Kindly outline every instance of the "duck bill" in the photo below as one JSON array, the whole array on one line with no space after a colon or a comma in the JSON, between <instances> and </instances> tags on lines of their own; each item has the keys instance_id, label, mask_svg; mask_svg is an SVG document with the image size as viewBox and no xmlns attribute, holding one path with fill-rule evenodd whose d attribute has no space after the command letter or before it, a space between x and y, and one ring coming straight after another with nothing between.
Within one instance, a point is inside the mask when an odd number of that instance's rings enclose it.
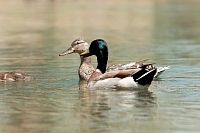
<instances>
[{"instance_id":1,"label":"duck bill","mask_svg":"<svg viewBox=\"0 0 200 133\"><path fill-rule=\"evenodd\" d=\"M64 56L70 54L74 52L72 48L70 48L65 51L59 54L59 56Z\"/></svg>"},{"instance_id":2,"label":"duck bill","mask_svg":"<svg viewBox=\"0 0 200 133\"><path fill-rule=\"evenodd\" d=\"M87 50L80 54L80 56L82 56L87 57L92 55L89 51L89 49L87 49Z\"/></svg>"}]
</instances>

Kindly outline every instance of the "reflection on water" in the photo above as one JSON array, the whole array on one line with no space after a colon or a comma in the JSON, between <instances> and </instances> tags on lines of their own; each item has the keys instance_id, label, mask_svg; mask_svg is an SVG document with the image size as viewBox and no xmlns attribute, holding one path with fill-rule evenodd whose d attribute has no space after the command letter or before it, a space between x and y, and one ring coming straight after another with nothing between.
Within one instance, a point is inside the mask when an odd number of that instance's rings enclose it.
<instances>
[{"instance_id":1,"label":"reflection on water","mask_svg":"<svg viewBox=\"0 0 200 133\"><path fill-rule=\"evenodd\" d=\"M4 83L0 83L0 132L8 133L13 132L74 132L78 133L85 132L89 133L96 132L109 132L114 133L127 132L162 133L175 132L198 132L200 120L200 107L198 103L200 102L199 90L200 64L199 54L200 48L199 42L200 32L199 28L200 24L200 18L198 17L200 10L200 2L196 0L177 0L173 1L167 0L151 0L147 1L143 0L137 0L133 1L127 0L91 1L93 0L82 1L78 0L74 1L48 0L39 1L27 0L18 0L6 1L0 0L0 71L22 70L32 75L35 80L28 82ZM97 38L104 38L109 43L109 64L120 63L126 63L131 60L150 59L158 64L171 66L170 70L163 74L160 80L154 81L148 92L130 91L98 90L94 91L79 91L78 83L79 79L77 71L80 61L78 55L70 55L62 58L58 56L62 49L68 47L73 40L80 36L84 37L89 42Z\"/></svg>"},{"instance_id":2,"label":"reflection on water","mask_svg":"<svg viewBox=\"0 0 200 133\"><path fill-rule=\"evenodd\" d=\"M80 93L80 107L78 107L78 108L80 115L81 127L82 131L86 132L90 129L92 129L92 132L106 132L110 131L113 126L113 132L120 132L124 130L125 128L128 132L129 131L133 130L137 124L133 124L134 119L149 120L153 119L154 109L157 105L156 104L155 97L152 96L152 93L148 92L149 91L144 92L122 91L86 91ZM125 127L122 129L115 128L121 126Z\"/></svg>"}]
</instances>

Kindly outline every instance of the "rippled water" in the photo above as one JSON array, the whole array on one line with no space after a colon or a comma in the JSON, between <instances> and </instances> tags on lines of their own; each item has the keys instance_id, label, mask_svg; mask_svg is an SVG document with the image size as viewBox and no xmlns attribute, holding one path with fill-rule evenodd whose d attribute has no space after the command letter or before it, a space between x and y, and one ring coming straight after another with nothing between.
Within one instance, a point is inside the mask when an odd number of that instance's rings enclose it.
<instances>
[{"instance_id":1,"label":"rippled water","mask_svg":"<svg viewBox=\"0 0 200 133\"><path fill-rule=\"evenodd\" d=\"M126 0L94 1L50 0L39 1L27 0L0 0L0 71L6 71L19 70L27 72L34 77L34 80L27 82L0 83L0 132L5 133L39 132L80 133L84 132L91 133L95 132L124 133L140 132L145 133L183 133L185 132L196 133L200 131L199 122L200 124L200 64L200 20L199 16L200 8L200 2L196 0L174 0L176 1L165 0L161 1L157 0L146 1L140 0L134 1ZM162 75L160 80L153 82L149 91L115 91L111 90L79 91L77 70L80 62L78 55L71 55L64 57L58 57L58 55L63 49L68 47L73 40L80 36L84 37L89 42L97 38L104 38L109 44L109 63L126 63L132 60L138 60L148 58L160 65L170 65L171 69Z\"/></svg>"}]
</instances>

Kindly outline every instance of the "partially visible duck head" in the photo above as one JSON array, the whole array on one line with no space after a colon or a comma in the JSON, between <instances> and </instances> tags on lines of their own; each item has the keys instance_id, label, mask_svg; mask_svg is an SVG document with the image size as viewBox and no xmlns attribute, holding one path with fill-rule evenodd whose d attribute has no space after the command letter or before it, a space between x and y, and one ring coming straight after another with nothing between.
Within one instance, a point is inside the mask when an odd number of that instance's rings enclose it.
<instances>
[{"instance_id":1,"label":"partially visible duck head","mask_svg":"<svg viewBox=\"0 0 200 133\"><path fill-rule=\"evenodd\" d=\"M108 49L106 41L105 41L102 39L97 39L93 41L92 41L89 48L84 52L81 54L79 55L86 56L90 56L94 55L100 58L101 57L108 56Z\"/></svg>"},{"instance_id":2,"label":"partially visible duck head","mask_svg":"<svg viewBox=\"0 0 200 133\"><path fill-rule=\"evenodd\" d=\"M63 56L68 54L77 53L80 55L86 51L88 50L90 45L82 39L81 38L77 38L79 39L74 40L71 44L70 48L69 48L60 54L59 55L59 56Z\"/></svg>"},{"instance_id":3,"label":"partially visible duck head","mask_svg":"<svg viewBox=\"0 0 200 133\"><path fill-rule=\"evenodd\" d=\"M98 69L103 73L106 71L106 67L108 58L108 49L106 41L105 41L102 39L97 39L93 41L92 41L90 45L89 49L81 54L79 55L87 57L90 56L95 55L97 58L98 65L97 68Z\"/></svg>"}]
</instances>

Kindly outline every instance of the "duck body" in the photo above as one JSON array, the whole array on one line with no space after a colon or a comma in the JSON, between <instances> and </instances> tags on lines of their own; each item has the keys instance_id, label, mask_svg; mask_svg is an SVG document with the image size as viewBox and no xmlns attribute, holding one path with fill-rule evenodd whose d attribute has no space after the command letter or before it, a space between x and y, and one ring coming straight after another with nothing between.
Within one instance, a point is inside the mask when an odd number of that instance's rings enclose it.
<instances>
[{"instance_id":1,"label":"duck body","mask_svg":"<svg viewBox=\"0 0 200 133\"><path fill-rule=\"evenodd\" d=\"M91 89L107 89L109 88L121 90L126 89L148 89L153 79L153 78L157 71L155 68L151 70L146 70L146 67L144 68L131 76L123 78L116 77L112 78L100 79L101 80L90 79L90 81L88 83L88 88ZM100 70L97 70L93 73L97 73L95 72Z\"/></svg>"},{"instance_id":2,"label":"duck body","mask_svg":"<svg viewBox=\"0 0 200 133\"><path fill-rule=\"evenodd\" d=\"M18 72L12 71L14 72L0 72L0 81L3 81L1 82L6 81L27 81L31 79L31 76L26 73L22 72Z\"/></svg>"}]
</instances>

